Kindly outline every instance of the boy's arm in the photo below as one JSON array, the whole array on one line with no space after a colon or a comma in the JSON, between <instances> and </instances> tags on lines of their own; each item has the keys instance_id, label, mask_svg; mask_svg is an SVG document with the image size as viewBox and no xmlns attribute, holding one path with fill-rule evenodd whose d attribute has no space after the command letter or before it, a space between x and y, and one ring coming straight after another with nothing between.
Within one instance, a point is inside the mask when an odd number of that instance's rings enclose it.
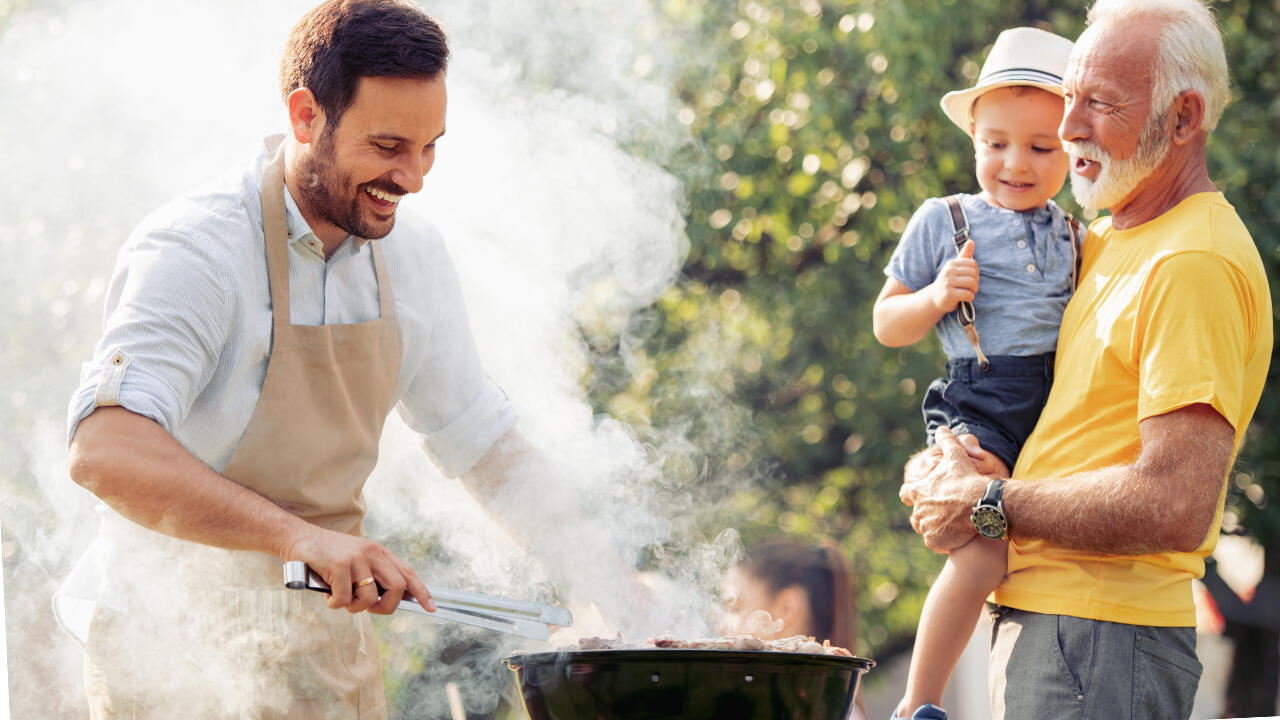
<instances>
[{"instance_id":1,"label":"boy's arm","mask_svg":"<svg viewBox=\"0 0 1280 720\"><path fill-rule=\"evenodd\" d=\"M934 281L920 290L913 292L899 280L889 277L875 303L873 313L873 332L878 341L889 347L899 347L912 344L920 340L948 313L954 310L961 301L972 301L978 289L979 275L977 263L972 259L974 246L971 241L966 243L959 256L947 262Z\"/></svg>"},{"instance_id":2,"label":"boy's arm","mask_svg":"<svg viewBox=\"0 0 1280 720\"><path fill-rule=\"evenodd\" d=\"M945 314L937 309L929 291L932 285L914 293L898 280L889 277L874 304L873 319L873 331L877 340L887 347L899 347L912 344L922 339Z\"/></svg>"}]
</instances>

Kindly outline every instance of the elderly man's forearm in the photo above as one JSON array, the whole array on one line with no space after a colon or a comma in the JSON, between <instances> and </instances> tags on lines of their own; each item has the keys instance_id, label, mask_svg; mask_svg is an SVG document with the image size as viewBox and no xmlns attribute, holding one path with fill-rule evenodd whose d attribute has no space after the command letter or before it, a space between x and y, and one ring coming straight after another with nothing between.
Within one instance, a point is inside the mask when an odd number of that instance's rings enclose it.
<instances>
[{"instance_id":1,"label":"elderly man's forearm","mask_svg":"<svg viewBox=\"0 0 1280 720\"><path fill-rule=\"evenodd\" d=\"M1004 499L1014 536L1041 538L1065 548L1117 554L1138 554L1150 552L1192 552L1205 541L1222 498L1223 486L1234 449L1234 428L1212 407L1206 404L1192 404L1139 422L1142 448L1136 462L1088 471L1061 480L1010 481Z\"/></svg>"},{"instance_id":2,"label":"elderly man's forearm","mask_svg":"<svg viewBox=\"0 0 1280 720\"><path fill-rule=\"evenodd\" d=\"M1211 489L1204 479L1157 477L1145 472L1136 464L1107 468L1057 480L1025 482L1012 481L1006 486L1004 502L1015 537L1043 539L1063 548L1110 554L1140 554L1171 551L1188 552L1195 550L1207 536L1215 514L1219 491ZM1185 492L1169 492L1167 488L1174 484L1188 487Z\"/></svg>"}]
</instances>

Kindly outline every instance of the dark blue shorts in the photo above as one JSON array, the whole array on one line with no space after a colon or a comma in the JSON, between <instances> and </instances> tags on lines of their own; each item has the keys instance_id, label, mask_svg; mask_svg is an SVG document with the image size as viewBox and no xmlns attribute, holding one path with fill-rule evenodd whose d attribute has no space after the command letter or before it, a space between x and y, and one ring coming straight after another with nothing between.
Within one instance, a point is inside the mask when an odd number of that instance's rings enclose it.
<instances>
[{"instance_id":1,"label":"dark blue shorts","mask_svg":"<svg viewBox=\"0 0 1280 720\"><path fill-rule=\"evenodd\" d=\"M934 380L926 391L922 407L930 446L934 445L936 428L947 426L957 435L969 433L977 437L982 447L996 455L1012 470L1023 445L1038 420L1052 384L1054 353L1037 356L991 356L988 370L982 370L976 358L958 358L947 362L947 377Z\"/></svg>"}]
</instances>

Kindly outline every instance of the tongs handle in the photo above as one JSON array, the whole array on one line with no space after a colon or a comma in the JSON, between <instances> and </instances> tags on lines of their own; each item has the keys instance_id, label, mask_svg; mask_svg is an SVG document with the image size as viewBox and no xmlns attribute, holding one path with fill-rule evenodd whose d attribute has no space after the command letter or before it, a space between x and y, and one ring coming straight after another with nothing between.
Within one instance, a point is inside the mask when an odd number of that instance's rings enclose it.
<instances>
[{"instance_id":1,"label":"tongs handle","mask_svg":"<svg viewBox=\"0 0 1280 720\"><path fill-rule=\"evenodd\" d=\"M547 640L550 634L549 625L572 626L572 614L564 608L484 595L477 593L427 586L438 607L435 612L427 612L413 596L405 595L397 609L423 614L441 620L457 622L539 640ZM284 585L291 589L306 589L329 593L331 588L321 577L301 561L286 561L284 565Z\"/></svg>"}]
</instances>

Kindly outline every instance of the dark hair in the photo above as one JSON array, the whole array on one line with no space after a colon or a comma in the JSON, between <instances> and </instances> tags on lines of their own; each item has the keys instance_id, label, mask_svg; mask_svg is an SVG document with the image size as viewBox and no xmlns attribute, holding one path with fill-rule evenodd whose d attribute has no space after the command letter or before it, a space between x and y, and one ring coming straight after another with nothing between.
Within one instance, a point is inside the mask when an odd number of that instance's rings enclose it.
<instances>
[{"instance_id":1,"label":"dark hair","mask_svg":"<svg viewBox=\"0 0 1280 720\"><path fill-rule=\"evenodd\" d=\"M447 40L439 25L411 3L398 0L328 0L305 14L291 31L284 50L280 76L282 99L301 86L310 89L326 116L327 131L331 132L353 100L359 80L363 77L436 78L446 71L448 56Z\"/></svg>"},{"instance_id":2,"label":"dark hair","mask_svg":"<svg viewBox=\"0 0 1280 720\"><path fill-rule=\"evenodd\" d=\"M814 546L787 539L775 539L761 543L750 550L740 565L749 575L763 582L772 595L796 585L806 591L814 624L814 636L818 641L829 640L832 644L856 653L856 616L851 575L845 558L836 544L828 540Z\"/></svg>"}]
</instances>

